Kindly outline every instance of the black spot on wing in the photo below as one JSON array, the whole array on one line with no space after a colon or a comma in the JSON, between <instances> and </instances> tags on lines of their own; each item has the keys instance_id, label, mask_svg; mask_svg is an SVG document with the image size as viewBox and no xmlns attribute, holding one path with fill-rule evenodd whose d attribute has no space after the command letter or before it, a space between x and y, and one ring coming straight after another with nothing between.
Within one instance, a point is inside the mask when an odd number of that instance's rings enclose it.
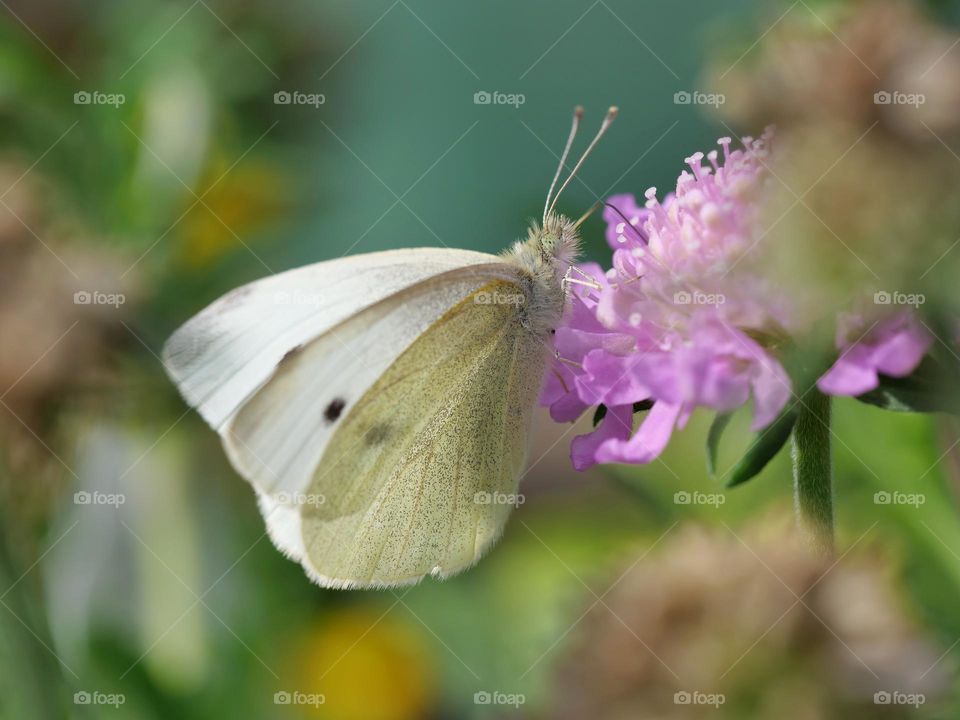
<instances>
[{"instance_id":1,"label":"black spot on wing","mask_svg":"<svg viewBox=\"0 0 960 720\"><path fill-rule=\"evenodd\" d=\"M328 423L333 423L340 417L346 405L346 401L340 398L336 398L330 402L324 411L324 417Z\"/></svg>"}]
</instances>

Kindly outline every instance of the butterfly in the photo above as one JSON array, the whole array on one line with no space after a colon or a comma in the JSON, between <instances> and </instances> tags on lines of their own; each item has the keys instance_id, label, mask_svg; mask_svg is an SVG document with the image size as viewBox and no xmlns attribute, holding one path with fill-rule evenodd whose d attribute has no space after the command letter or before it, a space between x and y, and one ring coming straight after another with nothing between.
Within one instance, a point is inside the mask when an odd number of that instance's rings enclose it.
<instances>
[{"instance_id":1,"label":"butterfly","mask_svg":"<svg viewBox=\"0 0 960 720\"><path fill-rule=\"evenodd\" d=\"M445 579L475 564L499 537L516 502L519 479L526 465L531 419L551 353L551 336L561 319L579 242L579 224L553 211L556 201L617 115L612 107L592 142L554 195L584 110L578 107L559 165L548 192L541 223L532 222L526 237L498 256L453 248L401 249L339 258L272 275L228 292L179 328L164 345L164 366L186 401L218 432L230 463L254 488L269 535L279 550L302 565L310 579L322 586L337 588L386 588L416 583L427 575Z\"/></svg>"}]
</instances>

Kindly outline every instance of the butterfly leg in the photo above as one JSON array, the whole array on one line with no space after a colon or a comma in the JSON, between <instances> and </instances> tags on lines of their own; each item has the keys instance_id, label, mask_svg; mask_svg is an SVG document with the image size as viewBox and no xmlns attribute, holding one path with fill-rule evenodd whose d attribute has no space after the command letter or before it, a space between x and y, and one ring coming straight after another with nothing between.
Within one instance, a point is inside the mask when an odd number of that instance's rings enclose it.
<instances>
[{"instance_id":1,"label":"butterfly leg","mask_svg":"<svg viewBox=\"0 0 960 720\"><path fill-rule=\"evenodd\" d=\"M601 290L601 287L594 278L583 271L575 265L570 265L561 283L566 291L566 284L577 284L590 287L596 290ZM620 283L612 283L612 287L618 288L639 281L643 279L643 275L638 275ZM586 280L581 280L570 277L573 272L580 274Z\"/></svg>"},{"instance_id":2,"label":"butterfly leg","mask_svg":"<svg viewBox=\"0 0 960 720\"><path fill-rule=\"evenodd\" d=\"M556 361L576 368L582 370L583 366L581 363L562 357L557 349L548 344L546 340L541 340L542 344L552 353Z\"/></svg>"},{"instance_id":3,"label":"butterfly leg","mask_svg":"<svg viewBox=\"0 0 960 720\"><path fill-rule=\"evenodd\" d=\"M564 358L560 356L559 351L554 351L555 359L556 361L576 368L582 370L584 369L582 364L578 362Z\"/></svg>"},{"instance_id":4,"label":"butterfly leg","mask_svg":"<svg viewBox=\"0 0 960 720\"><path fill-rule=\"evenodd\" d=\"M575 265L571 265L568 270L568 275L570 271L572 271L577 273L588 282L581 283L593 287L596 289L600 289L600 285L598 284L594 277L586 273Z\"/></svg>"},{"instance_id":5,"label":"butterfly leg","mask_svg":"<svg viewBox=\"0 0 960 720\"><path fill-rule=\"evenodd\" d=\"M579 285L589 287L598 291L602 289L600 285L592 277L581 270L574 265L570 265L561 282L561 286L564 292L565 298L569 290L568 285ZM572 277L573 272L579 273L584 279L580 279Z\"/></svg>"}]
</instances>

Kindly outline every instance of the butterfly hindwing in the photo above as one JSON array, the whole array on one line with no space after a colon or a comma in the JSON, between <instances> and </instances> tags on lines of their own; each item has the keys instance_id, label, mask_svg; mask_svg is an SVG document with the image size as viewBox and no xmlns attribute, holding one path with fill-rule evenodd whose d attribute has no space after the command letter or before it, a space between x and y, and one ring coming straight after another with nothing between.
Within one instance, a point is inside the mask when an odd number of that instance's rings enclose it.
<instances>
[{"instance_id":1,"label":"butterfly hindwing","mask_svg":"<svg viewBox=\"0 0 960 720\"><path fill-rule=\"evenodd\" d=\"M262 493L261 502L273 539L285 552L301 561L312 577L321 584L342 587L388 586L414 582L428 574L447 576L472 565L500 535L515 498L518 480L525 463L530 420L545 365L544 346L522 323L523 291L511 269L503 267L438 317L384 370L362 396L345 406L307 484L301 486L301 496L280 501L275 494ZM283 384L284 373L278 373L238 415L232 433L245 428L246 413L259 418L274 384ZM505 302L489 302L490 298L509 299Z\"/></svg>"}]
</instances>

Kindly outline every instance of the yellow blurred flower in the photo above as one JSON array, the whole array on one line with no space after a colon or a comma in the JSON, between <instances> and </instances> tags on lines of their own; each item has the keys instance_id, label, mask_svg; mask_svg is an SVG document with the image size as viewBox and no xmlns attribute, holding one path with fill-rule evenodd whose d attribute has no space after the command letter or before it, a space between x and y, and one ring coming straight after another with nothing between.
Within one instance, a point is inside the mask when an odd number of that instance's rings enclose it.
<instances>
[{"instance_id":1,"label":"yellow blurred flower","mask_svg":"<svg viewBox=\"0 0 960 720\"><path fill-rule=\"evenodd\" d=\"M291 206L289 186L278 167L261 161L247 160L233 169L221 158L207 174L207 181L196 190L202 201L188 195L188 210L179 227L178 264L193 269L209 266L225 255L251 243L251 236L278 220L282 213Z\"/></svg>"},{"instance_id":2,"label":"yellow blurred flower","mask_svg":"<svg viewBox=\"0 0 960 720\"><path fill-rule=\"evenodd\" d=\"M323 702L315 705L303 704L299 706L306 716L335 718L341 720L419 720L429 715L429 711L435 704L435 676L428 650L418 629L405 622L401 615L372 606L338 608L308 635L296 657L296 667L290 673L303 693L322 694Z\"/></svg>"}]
</instances>

